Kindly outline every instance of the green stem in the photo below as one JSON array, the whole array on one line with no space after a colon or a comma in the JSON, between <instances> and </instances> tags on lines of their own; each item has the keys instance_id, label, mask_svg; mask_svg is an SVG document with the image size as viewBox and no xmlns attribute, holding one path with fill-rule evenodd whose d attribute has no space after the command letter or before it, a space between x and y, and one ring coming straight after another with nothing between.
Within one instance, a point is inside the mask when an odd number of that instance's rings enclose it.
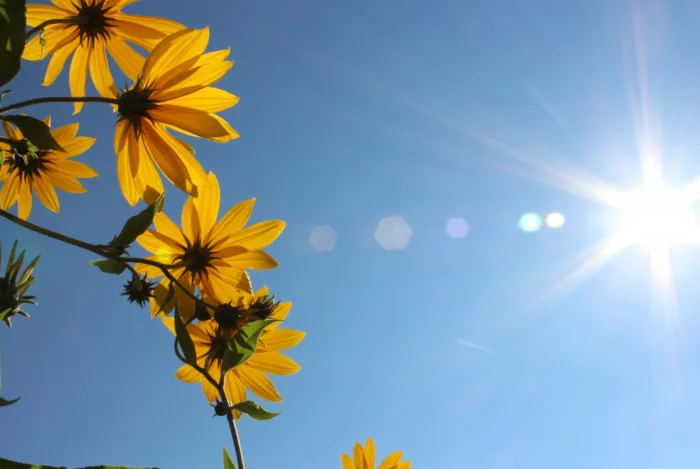
<instances>
[{"instance_id":1,"label":"green stem","mask_svg":"<svg viewBox=\"0 0 700 469\"><path fill-rule=\"evenodd\" d=\"M38 104L51 103L68 103L81 102L85 103L94 102L104 103L118 105L120 101L116 98L96 97L45 97L41 98L35 98L23 101L7 106L0 108L0 114L13 110Z\"/></svg>"},{"instance_id":2,"label":"green stem","mask_svg":"<svg viewBox=\"0 0 700 469\"><path fill-rule=\"evenodd\" d=\"M0 216L9 220L25 228L48 237L80 248L92 252L101 256L106 257L105 254L93 245L60 233L58 233L22 219L4 210L0 209Z\"/></svg>"}]
</instances>

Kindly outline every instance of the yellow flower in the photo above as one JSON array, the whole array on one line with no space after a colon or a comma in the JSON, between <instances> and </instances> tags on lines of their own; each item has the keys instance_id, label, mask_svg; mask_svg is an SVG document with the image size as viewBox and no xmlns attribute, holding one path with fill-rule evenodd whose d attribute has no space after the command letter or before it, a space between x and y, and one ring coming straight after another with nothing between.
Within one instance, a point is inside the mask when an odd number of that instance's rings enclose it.
<instances>
[{"instance_id":1,"label":"yellow flower","mask_svg":"<svg viewBox=\"0 0 700 469\"><path fill-rule=\"evenodd\" d=\"M355 444L353 457L344 454L341 455L342 469L375 469L375 446L372 438L370 436L364 448L359 442ZM408 461L401 461L402 455L402 451L396 451L388 456L379 466L378 469L410 469L412 463Z\"/></svg>"},{"instance_id":2,"label":"yellow flower","mask_svg":"<svg viewBox=\"0 0 700 469\"><path fill-rule=\"evenodd\" d=\"M197 287L203 295L221 302L225 299L238 298L242 292L251 292L250 280L244 269L269 269L277 266L278 262L263 250L279 236L286 224L278 220L261 222L244 228L253 210L255 199L246 200L235 205L217 222L220 203L220 189L216 176L210 172L207 177L207 184L201 186L198 197L188 197L183 208L181 220L182 228L178 228L162 211L156 215L154 220L155 230L148 230L137 239L138 243L153 255L147 258L165 264L186 264L170 271L178 280L192 291ZM138 263L137 270L151 278L163 276L159 268ZM169 282L164 278L160 285L168 288ZM157 302L152 300L152 310L158 308ZM192 315L183 313L183 319L187 320ZM182 297L182 293L176 288L176 294Z\"/></svg>"},{"instance_id":3,"label":"yellow flower","mask_svg":"<svg viewBox=\"0 0 700 469\"><path fill-rule=\"evenodd\" d=\"M136 80L144 62L145 58L127 43L132 43L150 52L166 36L184 28L180 23L160 18L125 14L120 10L136 0L51 0L55 6L36 4L27 4L27 26L34 27L48 20L66 19L66 23L47 25L44 30L45 47L41 46L39 34L32 38L24 49L23 58L34 61L51 56L47 69L43 85L50 86L59 75L69 57L73 55L69 75L70 90L73 96L84 96L88 72L98 92L105 97L116 97L117 90L108 62L106 51L123 72L132 80ZM82 103L74 103L75 114L81 110Z\"/></svg>"},{"instance_id":4,"label":"yellow flower","mask_svg":"<svg viewBox=\"0 0 700 469\"><path fill-rule=\"evenodd\" d=\"M269 318L279 320L266 328L261 334L254 354L247 362L229 372L225 379L225 389L229 402L233 404L245 401L248 389L261 398L273 402L281 402L282 400L274 385L265 373L277 375L289 375L300 371L300 365L280 352L295 346L303 340L305 333L299 331L277 327L287 317L292 305L291 301L278 304ZM213 319L187 325L187 329L195 345L198 365L204 368L209 357L210 361L208 372L217 383L220 379L223 354L227 343L233 334L233 329L222 329ZM210 403L220 398L217 389L190 365L182 365L175 374L177 378L188 383L201 382L203 392ZM251 295L253 300L269 295L267 286ZM173 317L162 318L165 325L175 334ZM240 413L235 412L236 418L240 418Z\"/></svg>"},{"instance_id":5,"label":"yellow flower","mask_svg":"<svg viewBox=\"0 0 700 469\"><path fill-rule=\"evenodd\" d=\"M0 181L4 181L0 193L0 208L7 210L18 202L18 216L26 221L32 209L32 192L36 195L43 205L53 212L59 212L59 201L54 188L71 193L82 193L87 191L77 178L95 178L98 174L87 165L70 159L87 151L94 143L96 139L90 137L76 136L79 127L78 123L69 124L50 131L52 136L65 151L40 151L35 155L29 155L26 141L19 129L3 121L3 126L7 136L14 143L0 142L0 147L5 157L4 163L0 168ZM43 121L50 126L51 121L50 116Z\"/></svg>"},{"instance_id":6,"label":"yellow flower","mask_svg":"<svg viewBox=\"0 0 700 469\"><path fill-rule=\"evenodd\" d=\"M138 79L131 88L120 93L118 108L120 116L116 127L114 144L117 155L117 169L120 186L127 201L134 206L141 197L150 204L163 192L162 182L155 166L178 188L191 195L197 196L197 188L207 177L189 146L169 133L168 129L172 128L184 134L221 142L225 142L238 137L237 132L223 119L215 114L236 105L238 97L226 91L209 86L221 79L234 63L226 60L231 49L204 53L209 39L209 29L200 30L182 30L163 39L154 49L145 62Z\"/></svg>"}]
</instances>

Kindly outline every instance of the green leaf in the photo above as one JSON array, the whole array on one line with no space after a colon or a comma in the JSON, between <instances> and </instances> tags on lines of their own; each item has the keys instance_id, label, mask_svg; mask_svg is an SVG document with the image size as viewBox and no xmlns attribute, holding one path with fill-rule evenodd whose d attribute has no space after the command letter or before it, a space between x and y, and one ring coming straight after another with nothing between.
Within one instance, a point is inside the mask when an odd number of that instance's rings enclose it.
<instances>
[{"instance_id":1,"label":"green leaf","mask_svg":"<svg viewBox=\"0 0 700 469\"><path fill-rule=\"evenodd\" d=\"M40 150L53 150L66 152L58 143L50 132L50 127L43 121L30 116L22 115L1 115L0 119L4 120L17 126L27 140L29 152L36 152Z\"/></svg>"},{"instance_id":2,"label":"green leaf","mask_svg":"<svg viewBox=\"0 0 700 469\"><path fill-rule=\"evenodd\" d=\"M162 303L158 307L158 311L155 316L157 316L165 310L173 299L175 295L175 288L173 282L168 283L168 290ZM156 288L160 288L159 284Z\"/></svg>"},{"instance_id":3,"label":"green leaf","mask_svg":"<svg viewBox=\"0 0 700 469\"><path fill-rule=\"evenodd\" d=\"M25 43L26 13L26 0L0 0L0 86L7 84L16 76L20 69L21 56L23 52Z\"/></svg>"},{"instance_id":4,"label":"green leaf","mask_svg":"<svg viewBox=\"0 0 700 469\"><path fill-rule=\"evenodd\" d=\"M40 150L53 150L65 152L52 135L50 131L50 127L43 121L30 116L22 115L0 115L0 119L4 120L17 126L25 138Z\"/></svg>"},{"instance_id":5,"label":"green leaf","mask_svg":"<svg viewBox=\"0 0 700 469\"><path fill-rule=\"evenodd\" d=\"M2 311L0 311L0 321L3 321L8 314L12 311L12 308L7 308L6 310Z\"/></svg>"},{"instance_id":6,"label":"green leaf","mask_svg":"<svg viewBox=\"0 0 700 469\"><path fill-rule=\"evenodd\" d=\"M269 420L279 415L279 413L270 412L263 409L260 405L253 401L244 401L231 406L231 408L239 411L248 415L252 418L256 420Z\"/></svg>"},{"instance_id":7,"label":"green leaf","mask_svg":"<svg viewBox=\"0 0 700 469\"><path fill-rule=\"evenodd\" d=\"M225 446L223 447L224 465L224 469L236 469L235 465L231 459L227 450Z\"/></svg>"},{"instance_id":8,"label":"green leaf","mask_svg":"<svg viewBox=\"0 0 700 469\"><path fill-rule=\"evenodd\" d=\"M259 320L248 323L235 334L228 343L228 345L224 353L222 368L224 374L248 361L255 351L259 336L267 326L277 321L275 320Z\"/></svg>"},{"instance_id":9,"label":"green leaf","mask_svg":"<svg viewBox=\"0 0 700 469\"><path fill-rule=\"evenodd\" d=\"M175 324L176 336L187 362L191 364L196 363L196 353L194 344L180 316L179 311L175 308L174 316L175 318Z\"/></svg>"},{"instance_id":10,"label":"green leaf","mask_svg":"<svg viewBox=\"0 0 700 469\"><path fill-rule=\"evenodd\" d=\"M123 264L114 260L108 259L100 259L89 262L90 264L98 267L102 272L110 274L122 274L127 267Z\"/></svg>"},{"instance_id":11,"label":"green leaf","mask_svg":"<svg viewBox=\"0 0 700 469\"><path fill-rule=\"evenodd\" d=\"M120 233L117 237L117 241L123 246L127 246L131 244L150 227L156 214L157 214L163 200L164 194L161 194L155 202L143 210L138 214L128 219L124 225Z\"/></svg>"},{"instance_id":12,"label":"green leaf","mask_svg":"<svg viewBox=\"0 0 700 469\"><path fill-rule=\"evenodd\" d=\"M20 400L21 398L19 397L15 399L11 400L3 399L5 398L0 397L0 407L8 406L13 404Z\"/></svg>"}]
</instances>

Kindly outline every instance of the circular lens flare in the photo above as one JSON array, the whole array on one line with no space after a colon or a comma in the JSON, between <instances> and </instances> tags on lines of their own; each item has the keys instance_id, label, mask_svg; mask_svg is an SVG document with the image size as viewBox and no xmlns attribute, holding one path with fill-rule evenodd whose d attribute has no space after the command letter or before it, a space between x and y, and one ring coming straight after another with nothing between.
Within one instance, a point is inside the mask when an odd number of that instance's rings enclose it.
<instances>
[{"instance_id":1,"label":"circular lens flare","mask_svg":"<svg viewBox=\"0 0 700 469\"><path fill-rule=\"evenodd\" d=\"M563 214L557 212L553 212L548 214L545 219L545 223L549 228L554 229L562 228L565 222L565 218Z\"/></svg>"},{"instance_id":2,"label":"circular lens flare","mask_svg":"<svg viewBox=\"0 0 700 469\"><path fill-rule=\"evenodd\" d=\"M538 214L534 213L525 213L520 217L519 222L519 226L522 231L527 232L535 232L541 229L543 223L542 219Z\"/></svg>"}]
</instances>

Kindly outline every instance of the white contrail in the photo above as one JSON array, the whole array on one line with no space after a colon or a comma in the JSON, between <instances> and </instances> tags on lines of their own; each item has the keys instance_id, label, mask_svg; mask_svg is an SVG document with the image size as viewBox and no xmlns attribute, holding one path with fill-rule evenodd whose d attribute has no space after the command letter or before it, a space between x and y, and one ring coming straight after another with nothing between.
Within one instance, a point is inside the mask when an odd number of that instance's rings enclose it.
<instances>
[{"instance_id":1,"label":"white contrail","mask_svg":"<svg viewBox=\"0 0 700 469\"><path fill-rule=\"evenodd\" d=\"M486 347L477 344L462 338L458 338L457 341L460 344L483 352L495 355L499 355L495 351Z\"/></svg>"}]
</instances>

